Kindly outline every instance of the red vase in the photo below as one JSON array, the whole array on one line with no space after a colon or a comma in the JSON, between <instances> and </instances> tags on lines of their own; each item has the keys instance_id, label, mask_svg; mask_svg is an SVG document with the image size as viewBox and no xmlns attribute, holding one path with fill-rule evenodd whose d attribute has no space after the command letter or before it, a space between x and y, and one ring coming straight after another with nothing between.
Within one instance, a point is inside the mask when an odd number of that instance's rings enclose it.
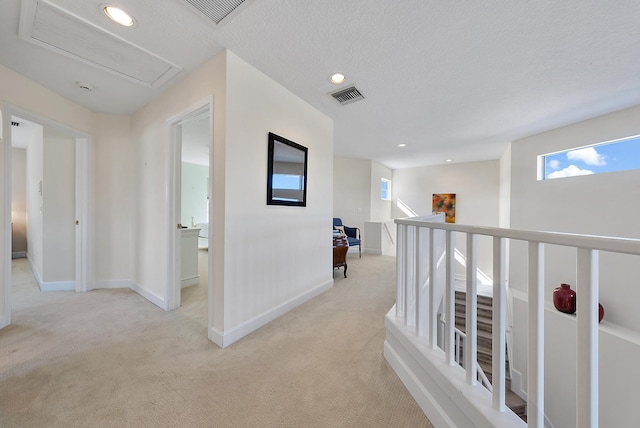
<instances>
[{"instance_id":1,"label":"red vase","mask_svg":"<svg viewBox=\"0 0 640 428\"><path fill-rule=\"evenodd\" d=\"M561 284L561 286L554 289L553 296L553 302L556 309L561 312L571 314L575 313L576 309L576 292L570 288L570 284Z\"/></svg>"},{"instance_id":2,"label":"red vase","mask_svg":"<svg viewBox=\"0 0 640 428\"><path fill-rule=\"evenodd\" d=\"M600 303L599 306L599 322L601 322L604 317L604 309L602 305Z\"/></svg>"}]
</instances>

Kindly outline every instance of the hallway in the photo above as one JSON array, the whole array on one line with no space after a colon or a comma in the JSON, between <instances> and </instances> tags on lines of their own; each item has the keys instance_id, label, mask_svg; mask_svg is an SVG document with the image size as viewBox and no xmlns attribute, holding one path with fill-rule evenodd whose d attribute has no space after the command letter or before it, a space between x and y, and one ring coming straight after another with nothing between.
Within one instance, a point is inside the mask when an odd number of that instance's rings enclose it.
<instances>
[{"instance_id":1,"label":"hallway","mask_svg":"<svg viewBox=\"0 0 640 428\"><path fill-rule=\"evenodd\" d=\"M0 426L7 427L259 427L431 427L429 422L383 357L384 316L395 300L395 257L363 255L362 259L349 257L349 279L335 271L335 285L332 289L293 310L224 350L208 341L206 335L206 314L193 296L207 296L194 286L184 298L184 306L172 312L164 312L131 291L123 289L98 290L83 294L68 292L40 293L33 281L21 279L29 269L25 259L13 263L13 324L0 332Z\"/></svg>"}]
</instances>

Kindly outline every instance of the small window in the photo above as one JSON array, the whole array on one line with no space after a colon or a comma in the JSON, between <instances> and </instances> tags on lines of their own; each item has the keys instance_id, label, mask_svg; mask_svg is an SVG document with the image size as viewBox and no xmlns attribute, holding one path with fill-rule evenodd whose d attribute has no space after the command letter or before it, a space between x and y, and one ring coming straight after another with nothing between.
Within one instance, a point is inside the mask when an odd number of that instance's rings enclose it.
<instances>
[{"instance_id":1,"label":"small window","mask_svg":"<svg viewBox=\"0 0 640 428\"><path fill-rule=\"evenodd\" d=\"M554 153L539 156L539 180L543 180L576 176L640 169L640 135L626 138Z\"/></svg>"},{"instance_id":2,"label":"small window","mask_svg":"<svg viewBox=\"0 0 640 428\"><path fill-rule=\"evenodd\" d=\"M273 184L272 182L273 189L288 190L302 190L304 183L304 177L299 175L285 174L273 174Z\"/></svg>"},{"instance_id":3,"label":"small window","mask_svg":"<svg viewBox=\"0 0 640 428\"><path fill-rule=\"evenodd\" d=\"M391 181L384 178L381 178L381 199L384 200L391 200Z\"/></svg>"}]
</instances>

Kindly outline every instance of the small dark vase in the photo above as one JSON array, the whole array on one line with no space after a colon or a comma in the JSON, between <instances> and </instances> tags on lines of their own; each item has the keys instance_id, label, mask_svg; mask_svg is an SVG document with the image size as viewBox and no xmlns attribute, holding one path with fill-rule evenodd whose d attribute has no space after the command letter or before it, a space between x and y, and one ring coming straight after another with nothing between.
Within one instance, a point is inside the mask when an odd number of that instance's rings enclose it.
<instances>
[{"instance_id":1,"label":"small dark vase","mask_svg":"<svg viewBox=\"0 0 640 428\"><path fill-rule=\"evenodd\" d=\"M600 303L599 305L599 322L601 322L603 320L604 316L604 309L602 305Z\"/></svg>"},{"instance_id":2,"label":"small dark vase","mask_svg":"<svg viewBox=\"0 0 640 428\"><path fill-rule=\"evenodd\" d=\"M561 284L561 286L554 289L553 296L553 302L556 309L561 312L571 314L575 313L576 309L576 292L570 288L570 284Z\"/></svg>"}]
</instances>

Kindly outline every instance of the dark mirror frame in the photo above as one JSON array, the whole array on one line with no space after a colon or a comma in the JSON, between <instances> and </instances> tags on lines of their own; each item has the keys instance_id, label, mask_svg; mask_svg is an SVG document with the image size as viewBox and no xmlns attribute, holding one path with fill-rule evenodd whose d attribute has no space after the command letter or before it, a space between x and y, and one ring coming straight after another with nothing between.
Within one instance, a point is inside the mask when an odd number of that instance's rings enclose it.
<instances>
[{"instance_id":1,"label":"dark mirror frame","mask_svg":"<svg viewBox=\"0 0 640 428\"><path fill-rule=\"evenodd\" d=\"M307 181L307 171L308 149L305 147L273 133L269 132L268 137L268 164L267 187L267 205L301 206L306 207ZM301 155L304 159L302 167L302 193L301 198L285 198L274 195L273 182L273 177L276 164L278 157L277 144L282 144L287 146L294 151L299 151Z\"/></svg>"}]
</instances>

